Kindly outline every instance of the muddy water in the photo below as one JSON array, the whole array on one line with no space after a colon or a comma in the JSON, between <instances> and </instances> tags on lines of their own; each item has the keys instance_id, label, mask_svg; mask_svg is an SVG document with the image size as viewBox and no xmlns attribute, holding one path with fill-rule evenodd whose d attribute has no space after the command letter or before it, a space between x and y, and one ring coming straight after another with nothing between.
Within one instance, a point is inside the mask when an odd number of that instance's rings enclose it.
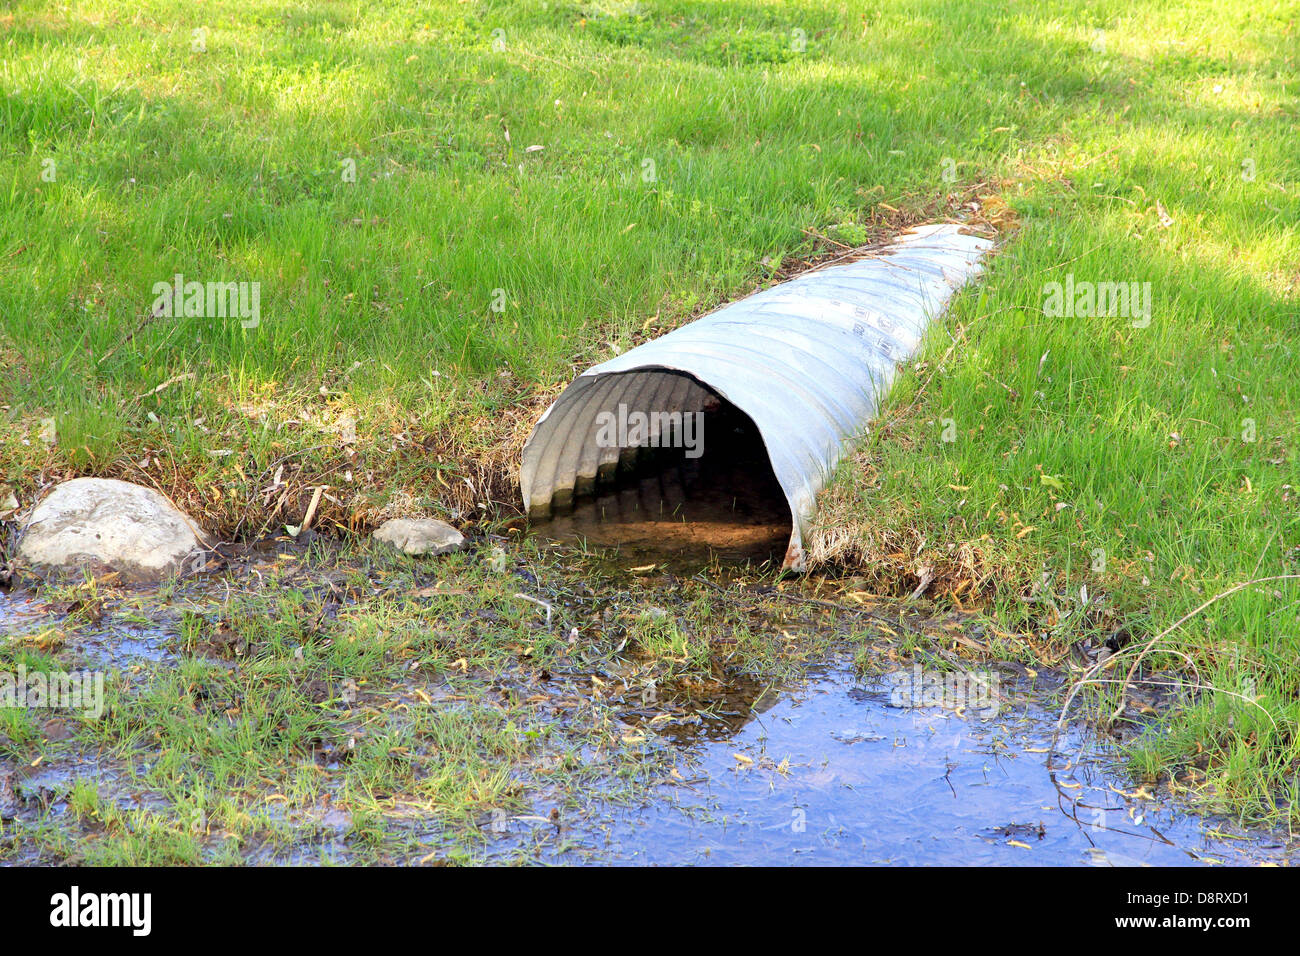
<instances>
[{"instance_id":1,"label":"muddy water","mask_svg":"<svg viewBox=\"0 0 1300 956\"><path fill-rule=\"evenodd\" d=\"M100 626L88 628L76 645L78 667L105 668L139 662L160 662L170 656L166 646L169 639L149 618L110 615ZM70 611L66 606L52 607L23 589L0 590L0 641L20 634L31 637ZM71 613L84 613L73 607Z\"/></svg>"},{"instance_id":2,"label":"muddy water","mask_svg":"<svg viewBox=\"0 0 1300 956\"><path fill-rule=\"evenodd\" d=\"M683 570L696 570L713 562L736 563L780 563L789 541L792 517L756 430L746 417L733 411L708 413L704 433L709 437L704 455L693 459L674 449L641 449L633 469L598 487L593 496L580 497L572 509L531 526L534 533L553 542L605 551L624 565L653 563Z\"/></svg>"},{"instance_id":3,"label":"muddy water","mask_svg":"<svg viewBox=\"0 0 1300 956\"><path fill-rule=\"evenodd\" d=\"M734 712L706 721L705 732L680 744L677 772L640 807L615 808L572 822L555 834L549 827L527 829L502 843L526 842L555 861L596 861L645 864L866 865L1075 865L1116 866L1287 863L1297 855L1281 834L1236 832L1229 823L1196 817L1158 787L1139 787L1102 743L1076 726L1062 741L1061 771L1054 778L1045 765L1055 718L1033 685L1003 686L1001 712L983 717L935 707L898 706L893 679L858 682L848 667L826 667L801 684L764 694L738 722Z\"/></svg>"},{"instance_id":4,"label":"muddy water","mask_svg":"<svg viewBox=\"0 0 1300 956\"><path fill-rule=\"evenodd\" d=\"M684 499L678 485L653 475L617 492L581 503L571 513L534 526L533 530L543 537L564 545L579 544L589 549L607 551L625 565L654 564L686 570L696 570L715 561L730 562L779 563L789 540L790 524L788 510L766 507L754 508L723 484Z\"/></svg>"}]
</instances>

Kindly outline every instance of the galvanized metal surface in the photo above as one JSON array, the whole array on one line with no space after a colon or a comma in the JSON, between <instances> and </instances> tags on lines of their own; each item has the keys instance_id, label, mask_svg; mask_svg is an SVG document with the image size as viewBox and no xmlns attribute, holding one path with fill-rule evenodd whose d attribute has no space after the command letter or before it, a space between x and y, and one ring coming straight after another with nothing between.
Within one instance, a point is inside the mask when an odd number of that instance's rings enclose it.
<instances>
[{"instance_id":1,"label":"galvanized metal surface","mask_svg":"<svg viewBox=\"0 0 1300 956\"><path fill-rule=\"evenodd\" d=\"M992 242L948 224L916 228L867 258L808 273L724 307L670 333L587 370L567 388L539 420L523 450L520 478L525 506L531 516L540 517L565 507L626 459L626 450L597 446L598 415L615 412L620 404L645 412L702 410L717 394L748 415L758 429L792 515L792 533L784 565L798 571L804 567L802 541L815 512L815 498L836 465L873 418L899 364L913 355L930 320L943 311L955 290L977 274Z\"/></svg>"}]
</instances>

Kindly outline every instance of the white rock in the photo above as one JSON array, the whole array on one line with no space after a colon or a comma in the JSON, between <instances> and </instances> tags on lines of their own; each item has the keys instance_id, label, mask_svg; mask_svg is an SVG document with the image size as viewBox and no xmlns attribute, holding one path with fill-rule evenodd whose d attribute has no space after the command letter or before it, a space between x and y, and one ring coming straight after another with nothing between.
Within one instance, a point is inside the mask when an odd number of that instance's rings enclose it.
<instances>
[{"instance_id":1,"label":"white rock","mask_svg":"<svg viewBox=\"0 0 1300 956\"><path fill-rule=\"evenodd\" d=\"M44 571L71 571L86 568L95 573L117 571L126 582L151 583L180 570L186 558L203 550L206 536L196 523L155 490L113 479L79 478L62 483L37 505L28 521L17 554L19 566Z\"/></svg>"},{"instance_id":2,"label":"white rock","mask_svg":"<svg viewBox=\"0 0 1300 956\"><path fill-rule=\"evenodd\" d=\"M465 538L452 526L436 519L390 519L382 524L373 534L374 539L388 543L409 555L437 555L459 550L465 545Z\"/></svg>"}]
</instances>

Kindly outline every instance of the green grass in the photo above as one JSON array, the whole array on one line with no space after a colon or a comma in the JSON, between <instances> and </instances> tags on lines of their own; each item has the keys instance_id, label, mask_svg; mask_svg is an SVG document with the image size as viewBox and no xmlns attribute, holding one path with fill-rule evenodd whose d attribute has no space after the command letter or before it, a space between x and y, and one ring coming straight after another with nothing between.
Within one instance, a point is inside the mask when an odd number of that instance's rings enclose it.
<instances>
[{"instance_id":1,"label":"green grass","mask_svg":"<svg viewBox=\"0 0 1300 956\"><path fill-rule=\"evenodd\" d=\"M827 2L465 3L144 3L11 4L0 17L0 407L0 478L28 502L42 475L106 474L159 485L220 533L251 532L301 518L311 485L329 484L320 522L357 529L388 513L499 514L514 505L512 464L533 417L576 370L762 283L799 258L924 218L971 212L1004 227L1005 243L984 281L962 297L897 387L885 419L826 496L821 550L887 593L909 593L929 569L931 598L982 606L1024 656L1052 661L1081 636L1125 627L1141 642L1228 585L1300 569L1295 375L1300 205L1295 12L1282 3L886 2L864 7ZM1168 648L1191 656L1205 680L1256 698L1264 710L1208 693L1139 758L1166 769L1210 751L1208 795L1243 814L1296 817L1298 588L1284 583L1252 588L1216 604L1177 633ZM154 284L173 277L261 283L261 325L203 318L149 319ZM1071 275L1079 282L1150 281L1153 318L1139 329L1126 317L1054 318L1044 314L1045 284ZM688 661L690 644L647 621L648 640ZM261 496L281 465L291 496ZM44 418L58 427L52 447L38 437Z\"/></svg>"}]
</instances>

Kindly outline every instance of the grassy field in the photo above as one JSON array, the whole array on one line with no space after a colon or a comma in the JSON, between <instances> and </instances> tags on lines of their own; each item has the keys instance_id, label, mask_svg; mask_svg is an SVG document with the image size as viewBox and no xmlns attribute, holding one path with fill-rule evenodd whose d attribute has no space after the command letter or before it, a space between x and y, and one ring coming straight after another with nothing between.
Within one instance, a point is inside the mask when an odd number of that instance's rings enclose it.
<instances>
[{"instance_id":1,"label":"grassy field","mask_svg":"<svg viewBox=\"0 0 1300 956\"><path fill-rule=\"evenodd\" d=\"M882 595L910 595L984 611L1004 634L1002 647L1030 661L1057 662L1078 639L1113 634L1137 647L1222 590L1253 578L1300 573L1295 332L1300 316L1300 158L1296 150L1298 15L1283 2L1117 3L759 2L316 4L135 2L11 3L0 15L0 476L25 505L45 482L76 474L107 475L159 486L221 536L254 535L300 519L315 486L328 485L317 526L362 530L386 515L426 513L493 527L517 504L512 470L531 421L577 370L787 273L804 259L927 220L966 216L999 230L1003 244L985 280L962 296L896 389L885 417L827 493L814 555ZM1178 629L1162 647L1214 687L1136 756L1149 770L1199 766L1207 799L1252 818L1298 817L1300 587L1277 580L1233 593ZM260 283L260 322L157 315L155 284L184 281ZM1053 313L1050 284L1149 283L1150 314Z\"/></svg>"}]
</instances>

